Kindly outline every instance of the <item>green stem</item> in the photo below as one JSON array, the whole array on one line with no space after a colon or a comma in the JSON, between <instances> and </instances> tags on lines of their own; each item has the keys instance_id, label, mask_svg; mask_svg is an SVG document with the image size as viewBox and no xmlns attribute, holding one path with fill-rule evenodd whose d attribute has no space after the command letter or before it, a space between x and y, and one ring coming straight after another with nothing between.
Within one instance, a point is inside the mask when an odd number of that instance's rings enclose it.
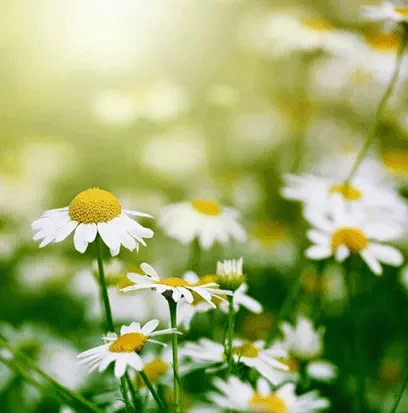
<instances>
[{"instance_id":1,"label":"green stem","mask_svg":"<svg viewBox=\"0 0 408 413\"><path fill-rule=\"evenodd\" d=\"M140 402L140 398L134 387L128 372L125 373L125 378L127 385L128 388L130 392L133 405L135 409L135 411L140 412L142 411L142 406Z\"/></svg>"},{"instance_id":2,"label":"green stem","mask_svg":"<svg viewBox=\"0 0 408 413\"><path fill-rule=\"evenodd\" d=\"M201 249L199 242L199 240L196 236L193 241L191 245L191 249L190 253L188 269L197 273L199 272L200 265Z\"/></svg>"},{"instance_id":3,"label":"green stem","mask_svg":"<svg viewBox=\"0 0 408 413\"><path fill-rule=\"evenodd\" d=\"M233 340L235 324L235 313L233 303L233 296L228 296L228 316L227 335L227 339L225 351L226 351L226 357L228 365L227 372L227 379L231 375L233 366Z\"/></svg>"},{"instance_id":4,"label":"green stem","mask_svg":"<svg viewBox=\"0 0 408 413\"><path fill-rule=\"evenodd\" d=\"M97 258L100 286L100 290L101 300L103 301L105 312L106 318L105 329L105 333L114 332L114 326L111 308L110 304L109 297L106 285L104 267L103 263L102 248L102 243L101 238L98 233L96 240ZM127 392L126 385L126 379L122 376L120 380L121 384L120 385L121 392L126 406L126 409L129 413L132 409Z\"/></svg>"},{"instance_id":5,"label":"green stem","mask_svg":"<svg viewBox=\"0 0 408 413\"><path fill-rule=\"evenodd\" d=\"M408 28L404 25L402 25L403 32L399 49L397 54L395 68L390 81L376 111L374 122L370 128L366 139L361 150L360 150L350 172L345 181L346 185L350 184L351 181L368 151L376 136L377 129L382 117L383 113L394 90L400 73L405 49L406 49L408 37Z\"/></svg>"},{"instance_id":6,"label":"green stem","mask_svg":"<svg viewBox=\"0 0 408 413\"><path fill-rule=\"evenodd\" d=\"M275 337L279 330L279 326L281 321L287 318L290 313L293 309L295 302L298 297L301 290L302 283L303 279L303 274L297 276L292 285L290 290L283 303L274 323L273 327L270 331L265 341L265 346L269 346Z\"/></svg>"},{"instance_id":7,"label":"green stem","mask_svg":"<svg viewBox=\"0 0 408 413\"><path fill-rule=\"evenodd\" d=\"M167 412L167 408L166 406L155 389L153 385L147 376L146 374L143 370L139 372L139 373L151 393L157 404L158 405L160 410L164 412Z\"/></svg>"},{"instance_id":8,"label":"green stem","mask_svg":"<svg viewBox=\"0 0 408 413\"><path fill-rule=\"evenodd\" d=\"M407 371L401 386L396 395L394 403L390 411L390 413L395 413L401 400L405 390L408 384L408 369Z\"/></svg>"},{"instance_id":9,"label":"green stem","mask_svg":"<svg viewBox=\"0 0 408 413\"><path fill-rule=\"evenodd\" d=\"M178 413L182 411L181 400L181 383L179 375L178 345L178 334L172 334L172 355L173 361L174 383L174 409L175 413ZM172 298L168 298L171 326L173 328L177 328L177 304Z\"/></svg>"},{"instance_id":10,"label":"green stem","mask_svg":"<svg viewBox=\"0 0 408 413\"><path fill-rule=\"evenodd\" d=\"M73 400L83 407L82 408L89 412L98 413L102 413L94 404L90 402L80 395L74 392L57 382L57 381L42 370L25 354L23 352L16 350L11 346L2 338L0 336L0 345L8 349L13 355L16 360L20 359L21 361L25 363L28 368L35 372L47 382L53 386L57 390L65 396Z\"/></svg>"}]
</instances>

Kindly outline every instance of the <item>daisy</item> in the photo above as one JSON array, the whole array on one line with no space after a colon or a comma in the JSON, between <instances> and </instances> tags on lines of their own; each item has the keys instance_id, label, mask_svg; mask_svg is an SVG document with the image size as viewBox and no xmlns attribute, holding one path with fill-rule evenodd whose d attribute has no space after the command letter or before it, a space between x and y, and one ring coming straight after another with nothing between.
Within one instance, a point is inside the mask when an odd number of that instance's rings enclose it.
<instances>
[{"instance_id":1,"label":"daisy","mask_svg":"<svg viewBox=\"0 0 408 413\"><path fill-rule=\"evenodd\" d=\"M246 280L246 276L243 273L243 258L241 257L240 259L226 260L217 262L217 282L224 288L234 291Z\"/></svg>"},{"instance_id":2,"label":"daisy","mask_svg":"<svg viewBox=\"0 0 408 413\"><path fill-rule=\"evenodd\" d=\"M122 377L125 373L128 366L138 371L144 370L144 363L140 355L146 343L149 342L166 345L150 338L158 335L181 334L174 328L169 329L154 331L159 324L159 320L151 320L141 327L140 323L133 322L128 326L122 326L119 337L115 333L111 333L104 338L104 344L81 353L78 356L80 363L86 364L91 372L97 369L102 373L113 361L115 364L114 374L118 378Z\"/></svg>"},{"instance_id":3,"label":"daisy","mask_svg":"<svg viewBox=\"0 0 408 413\"><path fill-rule=\"evenodd\" d=\"M163 294L166 298L171 297L175 302L179 302L183 298L190 304L197 300L203 300L209 304L212 308L217 308L213 301L214 298L224 301L223 295L231 295L232 291L222 290L218 289L218 284L214 282L210 282L200 285L196 285L187 281L180 277L173 277L161 278L154 268L147 263L143 263L140 267L145 274L144 275L133 273L128 273L128 279L136 284L124 288L120 291L126 292L148 290L153 290L160 294Z\"/></svg>"},{"instance_id":4,"label":"daisy","mask_svg":"<svg viewBox=\"0 0 408 413\"><path fill-rule=\"evenodd\" d=\"M260 341L252 343L235 340L233 343L233 358L236 363L240 363L250 368L252 368L275 385L279 384L279 380L281 377L281 373L289 370L288 366L278 360L280 358L286 357L287 353L282 349L270 348L264 349L264 342ZM200 362L207 367L212 364L221 363L220 369L226 367L225 358L225 350L223 345L207 339L202 339L197 343L189 342L184 345L181 354L185 357L189 357Z\"/></svg>"},{"instance_id":5,"label":"daisy","mask_svg":"<svg viewBox=\"0 0 408 413\"><path fill-rule=\"evenodd\" d=\"M306 373L309 377L319 381L331 381L337 376L337 368L331 362L319 358L323 350L323 340L324 328L315 329L311 321L305 317L299 316L294 327L286 322L282 323L281 328L283 335L283 340L275 343L274 347L284 349L288 354L288 358L279 360L289 367L289 371L283 375L281 381L290 379L295 380L299 379L301 364L305 367Z\"/></svg>"},{"instance_id":6,"label":"daisy","mask_svg":"<svg viewBox=\"0 0 408 413\"><path fill-rule=\"evenodd\" d=\"M287 199L291 200L300 201L308 206L311 205L315 209L320 209L324 212L331 210L334 202L340 198L346 202L362 205L367 213L378 216L387 213L394 219L406 219L408 212L407 206L401 197L395 192L393 188L382 182L363 176L357 176L354 180L352 184L344 184L344 180L319 177L309 174L299 176L289 174L284 177L285 182L285 186L282 190L282 196Z\"/></svg>"},{"instance_id":7,"label":"daisy","mask_svg":"<svg viewBox=\"0 0 408 413\"><path fill-rule=\"evenodd\" d=\"M335 202L332 210L326 215L309 207L305 212L305 218L316 228L308 231L307 235L314 245L306 250L306 256L311 259L318 260L324 259L334 256L337 261L341 262L348 258L350 253L359 254L374 274L381 275L382 271L381 263L397 267L403 264L403 255L395 248L382 243L394 240L401 236L401 226L387 222L384 218L380 221L369 219L362 209L355 205L347 205L343 202Z\"/></svg>"},{"instance_id":8,"label":"daisy","mask_svg":"<svg viewBox=\"0 0 408 413\"><path fill-rule=\"evenodd\" d=\"M220 392L210 392L209 397L215 404L224 409L245 412L286 413L312 413L329 407L328 400L320 397L318 392L314 391L298 396L295 391L295 385L291 383L286 384L275 391L271 391L270 387L266 381L261 379L257 383L257 390L253 389L249 384L244 383L236 377L231 377L226 381L219 379L215 379L214 384Z\"/></svg>"},{"instance_id":9,"label":"daisy","mask_svg":"<svg viewBox=\"0 0 408 413\"><path fill-rule=\"evenodd\" d=\"M109 248L112 256L118 255L121 245L131 251L139 249L139 243L146 245L143 238L153 238L153 230L144 227L135 221L132 217L147 217L152 218L150 215L136 211L123 209L118 199L110 192L97 188L90 188L76 195L69 206L45 211L37 220L32 223L32 228L36 233L33 240L41 240L40 248L52 243L63 241L74 231L74 245L76 250L81 253L85 252L89 243L93 242L98 234Z\"/></svg>"},{"instance_id":10,"label":"daisy","mask_svg":"<svg viewBox=\"0 0 408 413\"><path fill-rule=\"evenodd\" d=\"M201 247L206 250L218 242L226 245L231 238L239 242L245 241L246 237L245 231L238 220L240 214L235 209L228 207L224 207L213 201L207 200L195 200L191 202L184 202L171 205L165 208L159 219L159 224L163 231L170 237L174 238L183 244L188 244L197 238Z\"/></svg>"},{"instance_id":11,"label":"daisy","mask_svg":"<svg viewBox=\"0 0 408 413\"><path fill-rule=\"evenodd\" d=\"M403 2L397 1L393 2L389 1L383 1L379 4L373 5L366 5L362 6L361 11L362 16L368 20L373 21L381 21L404 22L408 22L408 6L404 5Z\"/></svg>"}]
</instances>

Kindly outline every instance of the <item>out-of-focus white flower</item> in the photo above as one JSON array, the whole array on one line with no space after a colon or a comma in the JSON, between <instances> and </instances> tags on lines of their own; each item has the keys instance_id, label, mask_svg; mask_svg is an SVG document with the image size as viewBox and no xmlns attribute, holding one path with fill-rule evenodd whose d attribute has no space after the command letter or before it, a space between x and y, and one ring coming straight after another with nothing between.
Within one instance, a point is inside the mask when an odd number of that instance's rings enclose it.
<instances>
[{"instance_id":1,"label":"out-of-focus white flower","mask_svg":"<svg viewBox=\"0 0 408 413\"><path fill-rule=\"evenodd\" d=\"M300 360L309 360L320 356L323 349L323 329L315 330L315 329L311 321L304 317L298 316L295 327L286 322L282 323L281 328L284 336L283 341L285 348L287 348L288 352Z\"/></svg>"},{"instance_id":2,"label":"out-of-focus white flower","mask_svg":"<svg viewBox=\"0 0 408 413\"><path fill-rule=\"evenodd\" d=\"M351 253L359 254L374 274L381 275L383 271L380 262L397 267L403 264L403 257L399 250L383 243L395 240L401 237L401 227L395 223L376 219L370 219L365 212L358 205L341 202L334 202L332 210L327 215L309 207L305 212L305 218L316 228L308 231L307 235L314 245L306 250L306 256L311 259L321 260L333 256L342 263Z\"/></svg>"},{"instance_id":3,"label":"out-of-focus white flower","mask_svg":"<svg viewBox=\"0 0 408 413\"><path fill-rule=\"evenodd\" d=\"M194 129L187 128L183 128L156 137L152 137L143 145L141 153L137 154L138 158L146 167L168 179L181 180L188 180L191 173L202 171L207 161L206 147L204 137Z\"/></svg>"},{"instance_id":4,"label":"out-of-focus white flower","mask_svg":"<svg viewBox=\"0 0 408 413\"><path fill-rule=\"evenodd\" d=\"M146 245L143 238L153 238L153 230L144 227L135 221L132 217L146 217L153 218L149 215L138 211L123 209L118 199L110 192L96 188L90 188L78 194L71 202L69 206L45 211L40 218L32 223L32 228L36 233L33 240L41 240L40 248L52 243L61 242L74 231L74 245L76 250L81 253L85 252L89 243L93 243L98 233L110 250L112 256L118 255L122 245L129 250L139 249L139 243Z\"/></svg>"},{"instance_id":5,"label":"out-of-focus white flower","mask_svg":"<svg viewBox=\"0 0 408 413\"><path fill-rule=\"evenodd\" d=\"M213 201L207 200L195 200L191 202L183 202L170 205L164 209L159 219L159 224L162 229L169 237L174 238L183 244L190 244L196 237L202 248L206 250L210 248L216 241L226 245L231 238L239 242L245 241L246 237L245 231L239 222L239 213L235 209L228 207L224 207Z\"/></svg>"},{"instance_id":6,"label":"out-of-focus white flower","mask_svg":"<svg viewBox=\"0 0 408 413\"><path fill-rule=\"evenodd\" d=\"M278 384L282 375L282 373L289 370L288 366L280 362L278 359L284 357L288 354L281 348L264 348L264 341L258 341L253 343L245 342L238 340L234 340L233 347L233 355L235 363L241 363L256 370L273 384ZM224 346L208 339L200 339L198 343L188 342L183 347L181 353L184 357L189 357L208 366L212 364L221 364L220 368L226 367Z\"/></svg>"},{"instance_id":7,"label":"out-of-focus white flower","mask_svg":"<svg viewBox=\"0 0 408 413\"><path fill-rule=\"evenodd\" d=\"M320 210L324 213L333 209L333 204L340 198L348 203L359 204L370 217L381 217L386 213L393 221L402 222L408 219L408 209L406 204L394 189L385 183L375 179L357 175L350 184L345 184L344 179L336 180L332 178L323 178L307 174L299 176L293 175L287 175L284 177L285 185L281 192L286 199L300 201L314 210Z\"/></svg>"},{"instance_id":8,"label":"out-of-focus white flower","mask_svg":"<svg viewBox=\"0 0 408 413\"><path fill-rule=\"evenodd\" d=\"M309 363L306 368L306 372L309 377L318 381L330 381L334 379L337 375L337 367L331 363L325 360L316 360Z\"/></svg>"},{"instance_id":9,"label":"out-of-focus white flower","mask_svg":"<svg viewBox=\"0 0 408 413\"><path fill-rule=\"evenodd\" d=\"M265 53L274 56L283 56L297 51L302 52L309 52L318 50L322 50L331 53L345 52L350 42L350 34L344 31L337 29L331 22L324 18L316 16L303 18L286 13L275 12L266 17L263 17L263 21L258 22L256 30L249 41L252 47Z\"/></svg>"},{"instance_id":10,"label":"out-of-focus white flower","mask_svg":"<svg viewBox=\"0 0 408 413\"><path fill-rule=\"evenodd\" d=\"M130 367L140 372L144 367L144 363L140 355L144 347L147 342L163 344L150 338L160 335L178 334L177 330L172 328L163 330L155 331L159 324L159 320L152 320L141 327L140 323L133 322L128 326L122 326L119 337L115 333L111 333L104 338L105 344L91 349L81 353L77 356L83 364L87 365L90 373L98 368L99 373L103 371L113 362L115 363L115 376L120 379L125 373L127 368Z\"/></svg>"},{"instance_id":11,"label":"out-of-focus white flower","mask_svg":"<svg viewBox=\"0 0 408 413\"><path fill-rule=\"evenodd\" d=\"M257 390L253 389L249 384L244 383L236 377L231 377L226 381L219 379L214 379L214 384L219 392L210 392L209 397L215 404L224 409L232 409L236 411L250 413L258 412L297 413L312 413L323 409L327 409L330 405L328 400L320 397L318 392L314 391L298 396L295 391L295 385L291 383L286 384L275 391L271 391L269 384L264 380L260 379L257 384Z\"/></svg>"},{"instance_id":12,"label":"out-of-focus white flower","mask_svg":"<svg viewBox=\"0 0 408 413\"><path fill-rule=\"evenodd\" d=\"M408 7L404 6L403 2L397 0L396 2L388 1L382 1L378 4L374 5L365 5L361 7L361 12L362 16L368 20L373 21L383 21L404 22L408 22Z\"/></svg>"},{"instance_id":13,"label":"out-of-focus white flower","mask_svg":"<svg viewBox=\"0 0 408 413\"><path fill-rule=\"evenodd\" d=\"M140 267L144 271L144 275L133 273L128 273L128 279L135 284L122 289L123 292L136 292L146 290L156 291L158 294L162 294L167 297L171 297L175 302L179 302L183 298L190 304L194 302L197 298L205 300L208 304L214 308L216 307L212 301L213 297L223 301L223 295L232 295L231 291L224 290L220 290L217 283L213 282L209 282L205 284L192 284L180 277L174 277L161 278L154 268L147 263L143 263Z\"/></svg>"}]
</instances>

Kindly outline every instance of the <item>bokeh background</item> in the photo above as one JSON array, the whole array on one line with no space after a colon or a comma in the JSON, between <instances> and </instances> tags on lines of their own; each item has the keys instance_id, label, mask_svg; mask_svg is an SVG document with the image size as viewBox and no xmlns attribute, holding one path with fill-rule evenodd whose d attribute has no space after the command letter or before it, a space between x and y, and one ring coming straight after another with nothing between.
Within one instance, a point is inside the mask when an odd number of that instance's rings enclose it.
<instances>
[{"instance_id":1,"label":"bokeh background","mask_svg":"<svg viewBox=\"0 0 408 413\"><path fill-rule=\"evenodd\" d=\"M59 0L2 0L0 4L0 314L2 333L68 385L90 394L106 389L98 377L87 378L75 364L75 355L101 333L96 284L91 283L93 248L83 256L73 252L71 240L39 250L32 240L30 224L45 209L67 205L76 193L93 185L113 191L125 206L158 215L162 207L171 202L200 198L216 199L241 211L248 238L246 244L214 248L202 255L201 273L214 272L216 260L243 255L252 293L266 308L262 317L241 313L238 326L241 335L254 339L270 329L294 278L307 272L292 318L300 311L326 326L325 357L345 371L354 361L347 359L348 340L344 317L345 296L341 267L327 265L322 280L316 276L316 265L301 259L305 228L299 207L279 197L284 172L311 172L325 176L343 176L359 150L384 87L375 66L359 68L359 48L342 50L341 58L319 48L295 46L302 35L289 23L271 31L270 18L289 15L299 19L323 17L340 29L359 37L378 29L361 21L358 0L265 1L261 0ZM381 279L366 273L363 292L358 302L359 356L366 380L365 412L387 411L407 365L408 270L388 270ZM167 238L157 228L156 236L139 254L122 251L119 260L112 264L111 294L118 321L144 320L157 316L166 321L166 313L157 302L130 301L117 293L118 277L147 260L165 271L182 274L189 260L189 249ZM402 194L408 193L408 119L406 89L402 81L383 121L369 160L395 182ZM5 413L21 411L54 412L59 408L0 366L0 410ZM332 400L332 412L352 412L349 383L340 376L336 384L319 386L323 394ZM192 337L207 334L206 319L197 318ZM408 397L404 398L399 411L408 411ZM188 391L203 391L193 384Z\"/></svg>"}]
</instances>

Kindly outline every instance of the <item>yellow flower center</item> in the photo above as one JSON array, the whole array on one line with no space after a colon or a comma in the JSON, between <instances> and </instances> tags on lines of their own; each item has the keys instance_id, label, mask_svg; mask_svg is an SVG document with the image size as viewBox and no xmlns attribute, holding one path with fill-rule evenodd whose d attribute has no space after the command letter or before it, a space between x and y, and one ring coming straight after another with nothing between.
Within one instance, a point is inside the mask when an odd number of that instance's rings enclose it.
<instances>
[{"instance_id":1,"label":"yellow flower center","mask_svg":"<svg viewBox=\"0 0 408 413\"><path fill-rule=\"evenodd\" d=\"M234 354L240 357L256 358L257 357L259 353L259 349L252 344L251 343L247 343L240 346L237 346L233 348L233 354Z\"/></svg>"},{"instance_id":2,"label":"yellow flower center","mask_svg":"<svg viewBox=\"0 0 408 413\"><path fill-rule=\"evenodd\" d=\"M394 52L399 48L400 41L396 35L386 33L382 33L373 36L369 36L367 39L368 45L377 51L384 53Z\"/></svg>"},{"instance_id":3,"label":"yellow flower center","mask_svg":"<svg viewBox=\"0 0 408 413\"><path fill-rule=\"evenodd\" d=\"M169 370L169 365L164 361L160 359L155 359L150 362L145 364L144 369L144 371L151 382L156 383L157 383L162 376Z\"/></svg>"},{"instance_id":4,"label":"yellow flower center","mask_svg":"<svg viewBox=\"0 0 408 413\"><path fill-rule=\"evenodd\" d=\"M340 184L338 185L334 185L330 188L329 193L332 194L336 194L336 193L341 195L347 200L353 201L356 200L360 200L362 196L361 192L356 188L350 185L346 184Z\"/></svg>"},{"instance_id":5,"label":"yellow flower center","mask_svg":"<svg viewBox=\"0 0 408 413\"><path fill-rule=\"evenodd\" d=\"M222 209L216 202L208 200L193 200L192 203L194 209L203 214L213 216L217 216L221 214Z\"/></svg>"},{"instance_id":6,"label":"yellow flower center","mask_svg":"<svg viewBox=\"0 0 408 413\"><path fill-rule=\"evenodd\" d=\"M199 279L196 283L192 284L192 286L200 286L211 283L216 283L217 279L217 275L213 275L209 274L201 277ZM192 294L194 298L194 300L193 305L197 305L201 303L206 302L201 296L193 291L192 290ZM222 303L222 298L212 297L212 300L211 300L214 304L218 306ZM225 299L226 299L226 296L219 296ZM214 289L216 288L215 286Z\"/></svg>"},{"instance_id":7,"label":"yellow flower center","mask_svg":"<svg viewBox=\"0 0 408 413\"><path fill-rule=\"evenodd\" d=\"M252 411L257 411L257 412L261 411L267 413L286 413L288 410L286 405L284 401L275 394L271 394L267 396L263 396L256 393L250 401L250 406L252 407Z\"/></svg>"},{"instance_id":8,"label":"yellow flower center","mask_svg":"<svg viewBox=\"0 0 408 413\"><path fill-rule=\"evenodd\" d=\"M114 342L110 345L109 350L111 352L118 352L116 353L125 352L140 352L143 348L148 338L144 334L138 333L129 333L121 336Z\"/></svg>"},{"instance_id":9,"label":"yellow flower center","mask_svg":"<svg viewBox=\"0 0 408 413\"><path fill-rule=\"evenodd\" d=\"M127 287L133 286L136 284L130 280L127 276L123 276L117 281L115 285L118 290L121 290Z\"/></svg>"},{"instance_id":10,"label":"yellow flower center","mask_svg":"<svg viewBox=\"0 0 408 413\"><path fill-rule=\"evenodd\" d=\"M332 235L331 244L332 249L335 250L341 245L345 245L350 251L355 252L359 252L364 249L368 246L368 240L364 233L360 230L356 228L347 227L343 227L338 230Z\"/></svg>"},{"instance_id":11,"label":"yellow flower center","mask_svg":"<svg viewBox=\"0 0 408 413\"><path fill-rule=\"evenodd\" d=\"M156 282L156 284L169 286L174 287L183 287L191 285L185 280L179 277L169 277Z\"/></svg>"},{"instance_id":12,"label":"yellow flower center","mask_svg":"<svg viewBox=\"0 0 408 413\"><path fill-rule=\"evenodd\" d=\"M298 360L294 358L290 357L286 358L280 358L279 361L289 367L289 372L297 372L300 370L300 366Z\"/></svg>"},{"instance_id":13,"label":"yellow flower center","mask_svg":"<svg viewBox=\"0 0 408 413\"><path fill-rule=\"evenodd\" d=\"M408 172L408 151L403 151L390 151L384 154L383 158L384 166L392 172L398 174L404 174Z\"/></svg>"},{"instance_id":14,"label":"yellow flower center","mask_svg":"<svg viewBox=\"0 0 408 413\"><path fill-rule=\"evenodd\" d=\"M333 29L333 25L327 20L323 18L315 17L310 17L312 18L308 18L303 21L303 24L310 29L315 30L313 31L325 32L329 31Z\"/></svg>"},{"instance_id":15,"label":"yellow flower center","mask_svg":"<svg viewBox=\"0 0 408 413\"><path fill-rule=\"evenodd\" d=\"M110 192L97 188L90 188L78 194L71 202L69 208L69 214L72 220L86 224L108 222L120 215L122 211L121 205L116 197Z\"/></svg>"},{"instance_id":16,"label":"yellow flower center","mask_svg":"<svg viewBox=\"0 0 408 413\"><path fill-rule=\"evenodd\" d=\"M403 16L408 16L408 8L394 8L395 12Z\"/></svg>"}]
</instances>

